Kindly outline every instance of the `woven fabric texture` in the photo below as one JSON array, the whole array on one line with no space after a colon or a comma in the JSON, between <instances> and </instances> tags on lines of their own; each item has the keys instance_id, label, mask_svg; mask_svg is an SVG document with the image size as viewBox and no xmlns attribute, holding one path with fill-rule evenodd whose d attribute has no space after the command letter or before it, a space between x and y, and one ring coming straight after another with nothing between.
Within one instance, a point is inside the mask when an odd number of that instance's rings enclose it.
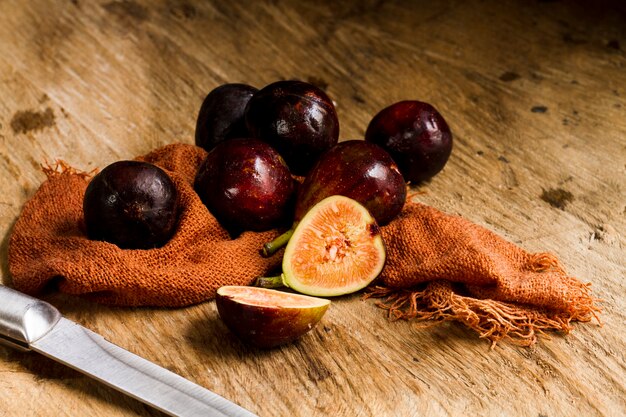
<instances>
[{"instance_id":1,"label":"woven fabric texture","mask_svg":"<svg viewBox=\"0 0 626 417\"><path fill-rule=\"evenodd\" d=\"M34 296L51 286L63 292L78 295L109 305L180 307L211 300L221 285L250 285L256 277L277 271L280 267L282 251L270 258L261 257L259 250L263 244L277 236L279 231L246 232L232 239L201 202L193 189L194 177L206 153L202 148L184 144L171 144L136 159L154 163L167 171L177 187L182 208L176 233L168 243L160 248L145 250L123 250L110 243L89 240L84 231L82 201L90 176L63 165L47 169L47 179L23 209L13 229L9 244L9 266L14 288ZM457 216L452 216L418 203L407 203L399 217L381 229L387 249L387 263L380 278L367 290L366 297L379 298L378 306L387 309L391 319L420 319L430 322L450 320L460 321L493 342L508 337L525 344L533 344L537 334L552 329L570 331L572 321L589 321L598 310L587 285L567 275L552 254L531 254L484 228Z\"/></svg>"}]
</instances>

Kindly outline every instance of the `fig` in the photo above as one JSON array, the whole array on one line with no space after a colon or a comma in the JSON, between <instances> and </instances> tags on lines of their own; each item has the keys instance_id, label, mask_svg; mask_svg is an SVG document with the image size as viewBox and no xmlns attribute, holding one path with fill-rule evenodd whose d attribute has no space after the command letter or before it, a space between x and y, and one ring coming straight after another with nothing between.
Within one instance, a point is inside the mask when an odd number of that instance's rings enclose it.
<instances>
[{"instance_id":1,"label":"fig","mask_svg":"<svg viewBox=\"0 0 626 417\"><path fill-rule=\"evenodd\" d=\"M178 215L178 194L175 185L165 171L153 164L137 161L119 161L109 165L91 179L86 189L83 201L84 220L87 234L90 239L104 241L115 244L124 249L147 249L161 246L169 240L175 231Z\"/></svg>"},{"instance_id":2,"label":"fig","mask_svg":"<svg viewBox=\"0 0 626 417\"><path fill-rule=\"evenodd\" d=\"M202 104L197 118L195 134L195 145L209 151L218 143L227 139L249 137L244 116L246 107L251 97L258 89L247 84L235 83L228 83L215 88L206 96Z\"/></svg>"},{"instance_id":3,"label":"fig","mask_svg":"<svg viewBox=\"0 0 626 417\"><path fill-rule=\"evenodd\" d=\"M224 286L217 289L216 304L219 315L229 329L243 341L261 348L270 348L294 341L312 329L320 320L327 310L330 304L329 300L275 290L256 287L238 286Z\"/></svg>"},{"instance_id":4,"label":"fig","mask_svg":"<svg viewBox=\"0 0 626 417\"><path fill-rule=\"evenodd\" d=\"M234 235L247 230L264 231L288 222L292 216L295 182L286 164L277 151L263 141L252 138L239 138L220 142L209 152L200 167L195 179L194 188L203 202L224 228Z\"/></svg>"},{"instance_id":5,"label":"fig","mask_svg":"<svg viewBox=\"0 0 626 417\"><path fill-rule=\"evenodd\" d=\"M407 193L406 184L397 166L394 161L385 150L378 146L361 140L350 140L338 144L322 156L303 183L298 192L295 219L299 220L314 204L331 195L342 195L353 199L364 205L380 225L385 225L394 218L401 210L405 202Z\"/></svg>"},{"instance_id":6,"label":"fig","mask_svg":"<svg viewBox=\"0 0 626 417\"><path fill-rule=\"evenodd\" d=\"M364 206L352 199L338 195L326 198L309 210L295 228L285 250L282 265L282 274L278 277L263 277L257 280L257 285L272 287L283 285L303 294L329 297L353 293L369 285L382 272L386 259L386 251L380 230L375 220Z\"/></svg>"},{"instance_id":7,"label":"fig","mask_svg":"<svg viewBox=\"0 0 626 417\"><path fill-rule=\"evenodd\" d=\"M375 115L369 124L365 136L366 141L378 144L386 150L396 162L406 181L416 183L430 179L443 169L450 156L453 142L450 128L440 113L430 104L413 100L399 102L385 108Z\"/></svg>"},{"instance_id":8,"label":"fig","mask_svg":"<svg viewBox=\"0 0 626 417\"><path fill-rule=\"evenodd\" d=\"M403 207L406 200L407 190L405 181L396 164L386 151L377 145L361 140L350 140L338 144L322 155L302 184L297 193L294 217L295 224L317 203L327 197L334 195L342 195L353 199L364 205L381 227L396 217ZM274 240L265 244L262 251L264 256L272 255L289 240L292 231L288 231Z\"/></svg>"},{"instance_id":9,"label":"fig","mask_svg":"<svg viewBox=\"0 0 626 417\"><path fill-rule=\"evenodd\" d=\"M321 154L337 143L339 135L339 123L333 103L324 91L313 85L302 81L290 80L275 82L263 88L253 95L249 102L245 111L246 124L252 136L267 142L282 155L293 174L302 176L306 174Z\"/></svg>"}]
</instances>

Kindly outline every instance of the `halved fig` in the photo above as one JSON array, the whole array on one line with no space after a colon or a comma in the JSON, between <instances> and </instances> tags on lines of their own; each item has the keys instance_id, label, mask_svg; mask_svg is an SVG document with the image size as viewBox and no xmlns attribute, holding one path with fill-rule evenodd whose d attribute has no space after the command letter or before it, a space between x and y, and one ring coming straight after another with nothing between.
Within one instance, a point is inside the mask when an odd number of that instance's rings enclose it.
<instances>
[{"instance_id":1,"label":"halved fig","mask_svg":"<svg viewBox=\"0 0 626 417\"><path fill-rule=\"evenodd\" d=\"M329 300L264 288L243 286L223 286L218 289L216 297L216 305L221 318L229 329L243 341L261 348L272 348L293 341L311 330L320 320L327 310L330 303Z\"/></svg>"},{"instance_id":2,"label":"halved fig","mask_svg":"<svg viewBox=\"0 0 626 417\"><path fill-rule=\"evenodd\" d=\"M385 265L386 253L384 244L378 225L367 209L356 201L347 197L337 195L326 198L311 208L298 224L286 247L282 265L283 271L281 276L283 284L301 293L316 296L336 296L355 292L367 286L379 275Z\"/></svg>"}]
</instances>

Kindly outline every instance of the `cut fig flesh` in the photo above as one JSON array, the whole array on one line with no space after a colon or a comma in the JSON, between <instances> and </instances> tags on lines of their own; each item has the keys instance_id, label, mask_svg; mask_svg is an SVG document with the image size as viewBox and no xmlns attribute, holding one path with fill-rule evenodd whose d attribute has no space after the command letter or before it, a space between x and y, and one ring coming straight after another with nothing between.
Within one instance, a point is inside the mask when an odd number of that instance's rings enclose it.
<instances>
[{"instance_id":1,"label":"cut fig flesh","mask_svg":"<svg viewBox=\"0 0 626 417\"><path fill-rule=\"evenodd\" d=\"M366 208L354 200L343 196L331 196L316 204L299 222L285 250L282 279L285 285L301 293L316 296L336 296L355 292L365 287L377 277L384 267L386 256L385 247L380 231L375 221Z\"/></svg>"},{"instance_id":2,"label":"cut fig flesh","mask_svg":"<svg viewBox=\"0 0 626 417\"><path fill-rule=\"evenodd\" d=\"M320 320L327 310L330 303L329 300L264 288L240 286L225 286L218 289L216 297L216 303L219 315L229 329L243 341L260 348L272 348L295 340L311 330Z\"/></svg>"},{"instance_id":3,"label":"cut fig flesh","mask_svg":"<svg viewBox=\"0 0 626 417\"><path fill-rule=\"evenodd\" d=\"M303 295L268 289L255 287L241 286L224 286L219 288L217 292L219 296L233 298L237 303L253 306L275 308L309 308L326 306L330 304L330 300Z\"/></svg>"}]
</instances>

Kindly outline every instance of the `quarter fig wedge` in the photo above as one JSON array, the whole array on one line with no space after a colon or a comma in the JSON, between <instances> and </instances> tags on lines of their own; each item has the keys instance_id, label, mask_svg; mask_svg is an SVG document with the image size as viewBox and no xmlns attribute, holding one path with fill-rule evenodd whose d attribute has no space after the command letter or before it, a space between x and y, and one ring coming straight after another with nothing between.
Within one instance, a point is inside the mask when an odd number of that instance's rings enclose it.
<instances>
[{"instance_id":1,"label":"quarter fig wedge","mask_svg":"<svg viewBox=\"0 0 626 417\"><path fill-rule=\"evenodd\" d=\"M318 323L327 310L330 304L329 300L265 288L242 286L223 286L218 289L216 297L216 303L219 315L229 329L243 341L260 348L270 348L291 342L308 332Z\"/></svg>"},{"instance_id":2,"label":"quarter fig wedge","mask_svg":"<svg viewBox=\"0 0 626 417\"><path fill-rule=\"evenodd\" d=\"M367 286L381 273L386 260L386 250L378 225L367 209L356 201L347 197L337 195L326 198L314 206L297 225L286 247L282 264L282 272L279 283L271 278L262 278L257 281L257 285L270 287L280 283L301 293L309 295L330 297L353 293Z\"/></svg>"}]
</instances>

